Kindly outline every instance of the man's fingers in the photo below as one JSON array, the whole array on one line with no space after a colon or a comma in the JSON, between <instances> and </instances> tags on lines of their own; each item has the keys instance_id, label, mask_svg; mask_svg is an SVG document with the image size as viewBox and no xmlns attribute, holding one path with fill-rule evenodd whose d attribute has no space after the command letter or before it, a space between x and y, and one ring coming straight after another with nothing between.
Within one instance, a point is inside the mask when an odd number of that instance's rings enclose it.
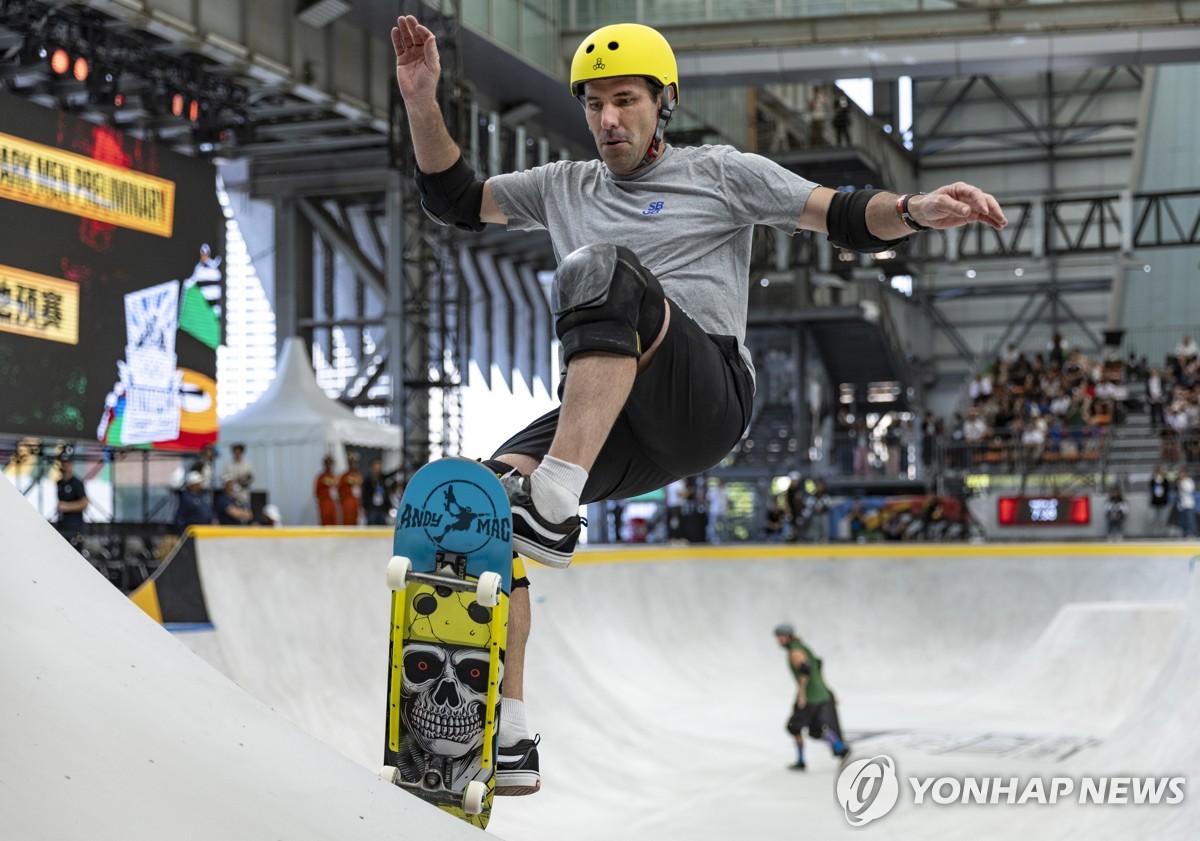
<instances>
[{"instance_id":1,"label":"man's fingers","mask_svg":"<svg viewBox=\"0 0 1200 841\"><path fill-rule=\"evenodd\" d=\"M986 197L988 198L989 215L993 220L1001 226L1007 225L1007 220L998 202L990 194Z\"/></svg>"},{"instance_id":2,"label":"man's fingers","mask_svg":"<svg viewBox=\"0 0 1200 841\"><path fill-rule=\"evenodd\" d=\"M397 24L393 31L393 42L398 48L407 49L420 46L425 37L431 34L429 30L418 23L414 16L402 16L397 18Z\"/></svg>"}]
</instances>

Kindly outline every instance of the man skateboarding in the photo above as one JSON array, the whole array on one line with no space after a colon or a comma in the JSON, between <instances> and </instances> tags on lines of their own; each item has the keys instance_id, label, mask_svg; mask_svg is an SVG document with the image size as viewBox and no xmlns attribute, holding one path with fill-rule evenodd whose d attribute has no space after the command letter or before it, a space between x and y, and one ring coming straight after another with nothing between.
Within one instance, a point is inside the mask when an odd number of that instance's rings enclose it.
<instances>
[{"instance_id":1,"label":"man skateboarding","mask_svg":"<svg viewBox=\"0 0 1200 841\"><path fill-rule=\"evenodd\" d=\"M826 234L839 246L868 253L887 250L915 231L982 222L1000 230L1007 222L995 198L963 182L908 197L868 189L850 193L823 188L762 157L724 146L673 147L663 135L680 99L676 63L671 47L655 29L631 23L603 27L584 39L571 62L570 90L580 103L600 160L560 162L482 180L471 170L445 126L436 95L441 72L435 35L408 15L392 29L397 81L406 109L417 166L415 177L427 216L463 230L482 231L486 223L549 231L559 264L549 296L566 368L560 391L561 405L507 441L486 464L502 476L512 505L514 550L556 568L569 565L581 531L579 504L630 497L707 470L729 454L749 422L754 386L752 362L745 346L752 227L763 223L791 235L801 229ZM504 794L509 770L537 779L537 749L524 732L521 696L524 649L529 627L528 581L516 568L510 615L498 790Z\"/></svg>"},{"instance_id":2,"label":"man skateboarding","mask_svg":"<svg viewBox=\"0 0 1200 841\"><path fill-rule=\"evenodd\" d=\"M773 629L779 644L788 652L788 665L797 683L797 692L786 728L794 736L797 752L796 762L789 768L802 771L806 769L803 730L807 727L811 736L824 740L829 744L834 755L844 765L850 752L849 746L843 740L834 696L824 681L821 661L804 642L797 637L792 625L784 623Z\"/></svg>"}]
</instances>

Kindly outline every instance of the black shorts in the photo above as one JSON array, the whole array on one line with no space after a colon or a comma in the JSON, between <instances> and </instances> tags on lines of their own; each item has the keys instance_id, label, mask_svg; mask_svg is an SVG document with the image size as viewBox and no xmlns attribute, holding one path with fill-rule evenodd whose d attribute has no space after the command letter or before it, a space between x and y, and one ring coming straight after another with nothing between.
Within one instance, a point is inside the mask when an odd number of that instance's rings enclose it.
<instances>
[{"instance_id":1,"label":"black shorts","mask_svg":"<svg viewBox=\"0 0 1200 841\"><path fill-rule=\"evenodd\" d=\"M610 499L624 499L661 488L676 480L701 473L719 463L737 443L749 422L753 399L753 381L734 337L707 334L669 299L671 318L667 333L648 368L637 376L629 397L588 476L581 500L584 504ZM558 408L538 419L498 448L493 458L506 454L521 454L540 459L548 453L558 425Z\"/></svg>"},{"instance_id":2,"label":"black shorts","mask_svg":"<svg viewBox=\"0 0 1200 841\"><path fill-rule=\"evenodd\" d=\"M837 740L842 738L835 700L825 702L807 705L802 708L795 705L786 726L787 731L797 737L807 727L811 738L822 739L827 728Z\"/></svg>"}]
</instances>

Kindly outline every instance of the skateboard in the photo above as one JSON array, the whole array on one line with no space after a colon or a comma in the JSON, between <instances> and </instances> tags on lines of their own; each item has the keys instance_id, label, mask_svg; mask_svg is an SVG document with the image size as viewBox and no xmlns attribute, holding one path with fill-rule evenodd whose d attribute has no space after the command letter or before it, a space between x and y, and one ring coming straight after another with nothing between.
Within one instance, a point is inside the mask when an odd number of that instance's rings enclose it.
<instances>
[{"instance_id":1,"label":"skateboard","mask_svg":"<svg viewBox=\"0 0 1200 841\"><path fill-rule=\"evenodd\" d=\"M408 484L399 505L387 578L392 598L383 779L483 829L490 816L498 748L497 735L512 568L511 512L506 495L497 477L480 463L460 458L443 458L419 469Z\"/></svg>"}]
</instances>

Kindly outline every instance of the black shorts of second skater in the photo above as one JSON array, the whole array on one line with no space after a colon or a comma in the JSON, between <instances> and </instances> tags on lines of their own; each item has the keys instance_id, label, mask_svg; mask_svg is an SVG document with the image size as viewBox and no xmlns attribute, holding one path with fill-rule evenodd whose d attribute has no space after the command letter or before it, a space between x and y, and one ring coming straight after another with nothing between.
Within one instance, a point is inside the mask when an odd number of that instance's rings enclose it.
<instances>
[{"instance_id":1,"label":"black shorts of second skater","mask_svg":"<svg viewBox=\"0 0 1200 841\"><path fill-rule=\"evenodd\" d=\"M697 474L719 463L735 446L749 422L753 399L753 381L734 337L707 334L669 298L670 318L667 334L647 368L636 377L631 392L590 472L580 501L585 504L612 499L624 499L662 488L674 481ZM498 448L493 458L506 454L521 454L540 459L547 454L559 423L558 408L538 419Z\"/></svg>"},{"instance_id":2,"label":"black shorts of second skater","mask_svg":"<svg viewBox=\"0 0 1200 841\"><path fill-rule=\"evenodd\" d=\"M794 736L798 736L807 726L810 737L821 740L827 728L839 740L842 736L835 701L831 700L822 703L810 704L804 707L794 706L792 714L787 723L786 730Z\"/></svg>"}]
</instances>

